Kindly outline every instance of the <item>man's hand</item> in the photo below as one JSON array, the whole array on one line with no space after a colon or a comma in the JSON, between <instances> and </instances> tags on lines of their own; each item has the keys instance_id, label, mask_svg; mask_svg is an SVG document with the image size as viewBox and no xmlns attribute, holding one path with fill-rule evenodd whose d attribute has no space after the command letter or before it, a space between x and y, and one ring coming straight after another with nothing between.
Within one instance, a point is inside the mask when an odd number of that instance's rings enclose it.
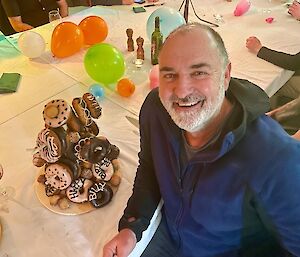
<instances>
[{"instance_id":1,"label":"man's hand","mask_svg":"<svg viewBox=\"0 0 300 257\"><path fill-rule=\"evenodd\" d=\"M294 1L292 5L290 7L288 12L292 15L295 19L300 20L300 4L296 1Z\"/></svg>"},{"instance_id":2,"label":"man's hand","mask_svg":"<svg viewBox=\"0 0 300 257\"><path fill-rule=\"evenodd\" d=\"M253 36L251 37L249 37L246 41L246 47L252 52L256 54L257 54L262 47L262 45L258 38L257 38Z\"/></svg>"},{"instance_id":3,"label":"man's hand","mask_svg":"<svg viewBox=\"0 0 300 257\"><path fill-rule=\"evenodd\" d=\"M112 256L121 257L126 257L131 253L134 248L136 244L136 237L132 230L128 229L122 229L115 237L104 246L103 251L103 257L114 257Z\"/></svg>"}]
</instances>

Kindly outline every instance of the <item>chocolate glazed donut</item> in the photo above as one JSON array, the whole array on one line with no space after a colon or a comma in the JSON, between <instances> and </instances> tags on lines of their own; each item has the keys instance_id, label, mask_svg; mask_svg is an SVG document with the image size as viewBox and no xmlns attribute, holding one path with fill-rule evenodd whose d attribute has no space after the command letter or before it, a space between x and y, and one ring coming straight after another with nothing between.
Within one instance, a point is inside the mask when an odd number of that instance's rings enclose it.
<instances>
[{"instance_id":1,"label":"chocolate glazed donut","mask_svg":"<svg viewBox=\"0 0 300 257\"><path fill-rule=\"evenodd\" d=\"M95 208L100 208L108 204L111 200L113 196L113 192L110 186L106 184L106 183L102 181L103 182L96 183L90 188L88 194L89 194L88 199Z\"/></svg>"},{"instance_id":2,"label":"chocolate glazed donut","mask_svg":"<svg viewBox=\"0 0 300 257\"><path fill-rule=\"evenodd\" d=\"M110 144L110 143L106 138L102 137L92 137L88 142L83 145L81 149L80 154L83 158L84 159L91 163L99 163L105 157L109 159L110 160L116 159L119 155L119 148L114 145Z\"/></svg>"},{"instance_id":3,"label":"chocolate glazed donut","mask_svg":"<svg viewBox=\"0 0 300 257\"><path fill-rule=\"evenodd\" d=\"M73 174L73 180L77 179L80 175L81 173L81 169L78 163L77 165L77 162L75 162L69 159L65 158L61 158L60 161L62 163L68 166L71 170Z\"/></svg>"}]
</instances>

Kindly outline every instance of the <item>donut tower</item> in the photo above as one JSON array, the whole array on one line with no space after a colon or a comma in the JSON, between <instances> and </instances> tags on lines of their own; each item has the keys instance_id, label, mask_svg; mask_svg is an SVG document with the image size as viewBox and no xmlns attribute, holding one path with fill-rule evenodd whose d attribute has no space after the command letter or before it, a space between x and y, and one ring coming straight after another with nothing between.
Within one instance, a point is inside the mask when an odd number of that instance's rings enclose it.
<instances>
[{"instance_id":1,"label":"donut tower","mask_svg":"<svg viewBox=\"0 0 300 257\"><path fill-rule=\"evenodd\" d=\"M72 202L78 204L88 202L96 208L102 207L109 203L121 181L118 159L119 153L119 148L109 142L107 138L98 135L99 129L94 119L98 119L102 113L102 109L93 95L89 93L85 93L82 97L74 98L71 107L65 100L59 99L53 100L44 106L43 115L45 126L38 134L36 142L36 150L33 156L33 164L38 167L44 167L44 173L39 176L37 180L45 186L45 193L49 198L50 204L54 206L58 205L60 209L65 209L69 208Z\"/></svg>"}]
</instances>

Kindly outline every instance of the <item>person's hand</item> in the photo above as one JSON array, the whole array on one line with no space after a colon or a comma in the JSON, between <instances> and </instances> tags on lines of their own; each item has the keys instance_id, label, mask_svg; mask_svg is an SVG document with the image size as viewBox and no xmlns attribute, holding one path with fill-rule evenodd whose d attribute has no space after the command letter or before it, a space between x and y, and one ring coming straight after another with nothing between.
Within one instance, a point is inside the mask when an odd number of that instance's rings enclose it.
<instances>
[{"instance_id":1,"label":"person's hand","mask_svg":"<svg viewBox=\"0 0 300 257\"><path fill-rule=\"evenodd\" d=\"M24 23L20 26L20 31L24 31L29 30L34 28L34 27L28 24Z\"/></svg>"},{"instance_id":2,"label":"person's hand","mask_svg":"<svg viewBox=\"0 0 300 257\"><path fill-rule=\"evenodd\" d=\"M300 20L300 4L296 1L294 1L292 5L290 7L288 11L295 19Z\"/></svg>"},{"instance_id":3,"label":"person's hand","mask_svg":"<svg viewBox=\"0 0 300 257\"><path fill-rule=\"evenodd\" d=\"M259 39L253 36L251 37L249 37L246 41L246 47L252 52L256 54L257 54L262 47L262 45Z\"/></svg>"},{"instance_id":4,"label":"person's hand","mask_svg":"<svg viewBox=\"0 0 300 257\"><path fill-rule=\"evenodd\" d=\"M122 0L122 4L125 5L130 5L134 3L134 0Z\"/></svg>"},{"instance_id":5,"label":"person's hand","mask_svg":"<svg viewBox=\"0 0 300 257\"><path fill-rule=\"evenodd\" d=\"M136 237L133 231L129 229L122 229L115 237L104 246L103 251L103 257L114 257L112 256L121 257L126 257L131 253L134 248L136 244Z\"/></svg>"}]
</instances>

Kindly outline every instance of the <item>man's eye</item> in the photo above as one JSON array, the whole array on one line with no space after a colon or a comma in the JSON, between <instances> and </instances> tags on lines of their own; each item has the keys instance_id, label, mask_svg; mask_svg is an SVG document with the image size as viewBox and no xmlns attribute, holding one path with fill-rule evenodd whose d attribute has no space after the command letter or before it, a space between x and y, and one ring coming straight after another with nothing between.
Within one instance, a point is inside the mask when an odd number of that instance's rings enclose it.
<instances>
[{"instance_id":1,"label":"man's eye","mask_svg":"<svg viewBox=\"0 0 300 257\"><path fill-rule=\"evenodd\" d=\"M169 79L167 80L173 79L177 76L176 75L171 73L166 73L168 74L164 74L163 77L165 79Z\"/></svg>"},{"instance_id":2,"label":"man's eye","mask_svg":"<svg viewBox=\"0 0 300 257\"><path fill-rule=\"evenodd\" d=\"M207 72L203 71L195 71L191 74L193 77L202 76L206 76L209 74Z\"/></svg>"}]
</instances>

